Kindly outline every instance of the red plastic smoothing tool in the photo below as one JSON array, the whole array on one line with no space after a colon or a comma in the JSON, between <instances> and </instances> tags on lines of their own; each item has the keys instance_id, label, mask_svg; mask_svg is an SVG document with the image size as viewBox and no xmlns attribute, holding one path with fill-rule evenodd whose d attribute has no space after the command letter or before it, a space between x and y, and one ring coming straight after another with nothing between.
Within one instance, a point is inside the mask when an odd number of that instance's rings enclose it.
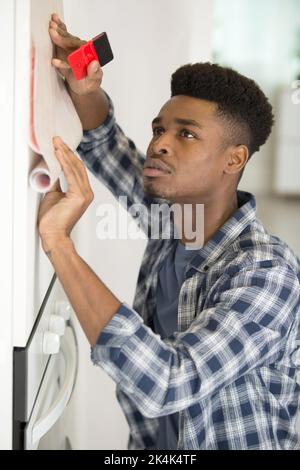
<instances>
[{"instance_id":1,"label":"red plastic smoothing tool","mask_svg":"<svg viewBox=\"0 0 300 470\"><path fill-rule=\"evenodd\" d=\"M86 77L87 73L87 68L90 62L97 60L102 67L113 59L113 55L110 44L107 37L107 33L103 32L76 50L67 57L68 62L71 68L76 79L80 80Z\"/></svg>"}]
</instances>

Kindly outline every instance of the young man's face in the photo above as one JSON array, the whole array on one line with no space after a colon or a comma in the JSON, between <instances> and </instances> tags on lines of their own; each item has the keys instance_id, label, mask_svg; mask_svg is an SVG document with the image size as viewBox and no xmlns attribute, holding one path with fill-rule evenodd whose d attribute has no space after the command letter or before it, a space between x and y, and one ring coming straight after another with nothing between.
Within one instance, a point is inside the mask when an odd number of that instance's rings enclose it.
<instances>
[{"instance_id":1,"label":"young man's face","mask_svg":"<svg viewBox=\"0 0 300 470\"><path fill-rule=\"evenodd\" d=\"M143 181L145 193L154 197L165 198L171 202L188 203L208 201L216 195L223 181L224 174L226 139L226 129L215 113L217 104L204 100L181 95L172 98L163 106L153 124L153 137L147 150L147 157L144 167ZM163 171L146 168L153 165L165 170Z\"/></svg>"}]
</instances>

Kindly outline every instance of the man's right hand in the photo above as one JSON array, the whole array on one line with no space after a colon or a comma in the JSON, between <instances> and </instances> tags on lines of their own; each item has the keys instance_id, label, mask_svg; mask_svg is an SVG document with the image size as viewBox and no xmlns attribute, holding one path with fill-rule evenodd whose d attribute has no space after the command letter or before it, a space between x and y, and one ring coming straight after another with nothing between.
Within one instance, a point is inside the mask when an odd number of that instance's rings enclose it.
<instances>
[{"instance_id":1,"label":"man's right hand","mask_svg":"<svg viewBox=\"0 0 300 470\"><path fill-rule=\"evenodd\" d=\"M98 61L94 61L89 64L87 71L87 76L81 80L76 80L70 67L67 61L67 56L82 45L87 43L79 38L72 35L68 32L65 24L60 19L58 15L54 13L51 17L51 21L49 23L49 32L51 39L55 46L55 55L52 61L52 65L58 70L60 74L64 76L71 91L78 95L84 96L94 92L99 89L102 81L103 72Z\"/></svg>"}]
</instances>

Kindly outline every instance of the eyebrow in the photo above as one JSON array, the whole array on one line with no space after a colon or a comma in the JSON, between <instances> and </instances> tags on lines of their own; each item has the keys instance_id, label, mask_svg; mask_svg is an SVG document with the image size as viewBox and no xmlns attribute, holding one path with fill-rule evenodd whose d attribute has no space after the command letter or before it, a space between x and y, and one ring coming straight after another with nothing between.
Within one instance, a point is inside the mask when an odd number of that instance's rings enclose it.
<instances>
[{"instance_id":1,"label":"eyebrow","mask_svg":"<svg viewBox=\"0 0 300 470\"><path fill-rule=\"evenodd\" d=\"M201 129L203 128L197 121L188 119L176 118L175 117L174 122L177 124L191 126L197 127ZM162 118L161 117L157 117L153 119L152 124L152 125L157 124L161 124L162 120Z\"/></svg>"}]
</instances>

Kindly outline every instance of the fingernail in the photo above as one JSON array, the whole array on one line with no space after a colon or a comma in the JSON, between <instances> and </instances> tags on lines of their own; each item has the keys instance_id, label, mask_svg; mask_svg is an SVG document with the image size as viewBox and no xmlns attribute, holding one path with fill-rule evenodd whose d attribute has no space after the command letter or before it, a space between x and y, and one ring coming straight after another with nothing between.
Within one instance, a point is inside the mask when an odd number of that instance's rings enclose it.
<instances>
[{"instance_id":1,"label":"fingernail","mask_svg":"<svg viewBox=\"0 0 300 470\"><path fill-rule=\"evenodd\" d=\"M62 139L61 141L60 137L56 137L55 136L54 141L55 148L58 148L62 146Z\"/></svg>"},{"instance_id":2,"label":"fingernail","mask_svg":"<svg viewBox=\"0 0 300 470\"><path fill-rule=\"evenodd\" d=\"M95 62L94 64L93 62L92 68L92 72L96 73L99 69L99 64Z\"/></svg>"}]
</instances>

